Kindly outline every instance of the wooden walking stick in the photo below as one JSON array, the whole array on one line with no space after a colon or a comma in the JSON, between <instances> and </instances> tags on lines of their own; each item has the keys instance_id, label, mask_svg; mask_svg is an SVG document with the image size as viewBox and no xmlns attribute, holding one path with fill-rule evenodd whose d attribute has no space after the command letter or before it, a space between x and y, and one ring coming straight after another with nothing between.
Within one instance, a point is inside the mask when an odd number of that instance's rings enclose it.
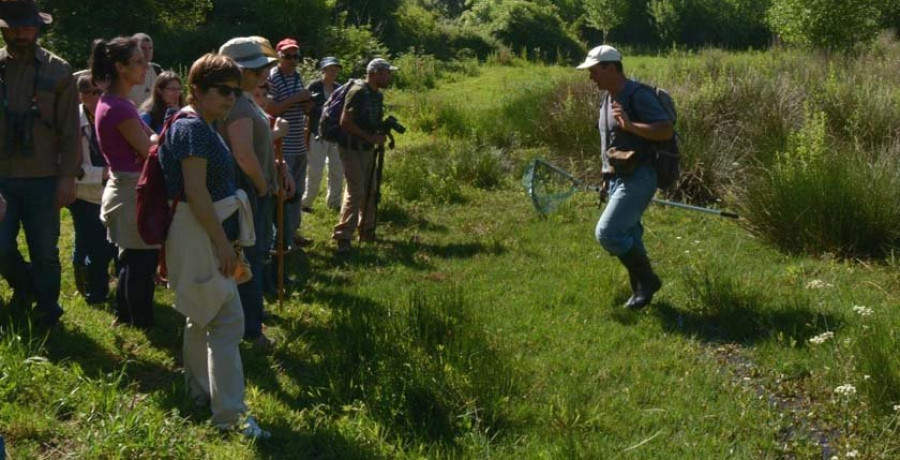
<instances>
[{"instance_id":1,"label":"wooden walking stick","mask_svg":"<svg viewBox=\"0 0 900 460\"><path fill-rule=\"evenodd\" d=\"M284 294L284 235L283 237L284 226L285 182L283 172L285 167L283 151L283 139L279 139L274 142L276 163L279 164L280 186L277 192L276 221L276 232L277 294L279 310L283 308ZM271 121L272 126L274 126L276 119L273 117Z\"/></svg>"}]
</instances>

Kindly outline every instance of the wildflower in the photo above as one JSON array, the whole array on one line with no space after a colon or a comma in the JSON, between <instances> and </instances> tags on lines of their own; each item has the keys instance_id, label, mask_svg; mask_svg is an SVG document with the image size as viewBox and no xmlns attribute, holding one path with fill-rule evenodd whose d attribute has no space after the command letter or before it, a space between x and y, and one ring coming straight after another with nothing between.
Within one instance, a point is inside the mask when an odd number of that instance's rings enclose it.
<instances>
[{"instance_id":1,"label":"wildflower","mask_svg":"<svg viewBox=\"0 0 900 460\"><path fill-rule=\"evenodd\" d=\"M900 404L896 404L898 405L894 405L893 408L894 411L900 413Z\"/></svg>"},{"instance_id":2,"label":"wildflower","mask_svg":"<svg viewBox=\"0 0 900 460\"><path fill-rule=\"evenodd\" d=\"M852 307L853 311L861 316L865 317L870 316L873 312L874 311L870 308L865 306L858 305L856 305Z\"/></svg>"},{"instance_id":3,"label":"wildflower","mask_svg":"<svg viewBox=\"0 0 900 460\"><path fill-rule=\"evenodd\" d=\"M839 394L837 395L848 397L855 395L857 390L854 385L850 384L846 384L838 386L834 389L834 393Z\"/></svg>"},{"instance_id":4,"label":"wildflower","mask_svg":"<svg viewBox=\"0 0 900 460\"><path fill-rule=\"evenodd\" d=\"M834 334L832 331L828 331L809 339L809 342L816 345L819 345L830 339L834 338Z\"/></svg>"},{"instance_id":5,"label":"wildflower","mask_svg":"<svg viewBox=\"0 0 900 460\"><path fill-rule=\"evenodd\" d=\"M850 451L846 454L848 458L856 458L859 454L857 450L853 450L851 451Z\"/></svg>"},{"instance_id":6,"label":"wildflower","mask_svg":"<svg viewBox=\"0 0 900 460\"><path fill-rule=\"evenodd\" d=\"M806 288L809 289L820 289L833 287L833 285L824 281L818 279L814 279L807 283Z\"/></svg>"}]
</instances>

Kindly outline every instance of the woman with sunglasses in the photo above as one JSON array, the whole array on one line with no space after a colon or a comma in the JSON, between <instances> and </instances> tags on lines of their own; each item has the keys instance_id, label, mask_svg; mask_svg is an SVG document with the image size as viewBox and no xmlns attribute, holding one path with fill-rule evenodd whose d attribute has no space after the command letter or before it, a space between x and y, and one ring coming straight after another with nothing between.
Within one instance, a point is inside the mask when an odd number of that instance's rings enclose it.
<instances>
[{"instance_id":1,"label":"woman with sunglasses","mask_svg":"<svg viewBox=\"0 0 900 460\"><path fill-rule=\"evenodd\" d=\"M75 234L72 261L76 287L88 304L93 305L106 301L109 291L109 265L116 253L116 247L107 241L106 229L100 219L100 207L104 186L108 176L108 170L97 141L94 116L102 91L92 83L90 73L79 75L76 81L80 102L79 109L82 150L81 172L76 181L76 199L69 207Z\"/></svg>"},{"instance_id":2,"label":"woman with sunglasses","mask_svg":"<svg viewBox=\"0 0 900 460\"><path fill-rule=\"evenodd\" d=\"M182 83L178 74L172 71L164 71L157 78L154 84L152 95L141 107L141 120L150 127L155 133L159 134L167 117L176 112L184 106L184 100L182 94Z\"/></svg>"},{"instance_id":3,"label":"woman with sunglasses","mask_svg":"<svg viewBox=\"0 0 900 460\"><path fill-rule=\"evenodd\" d=\"M107 42L100 40L95 41L90 60L92 82L105 90L96 107L95 120L99 146L109 169L109 180L104 190L101 206L101 217L108 230L108 239L118 246L120 266L116 299L116 323L127 324L143 329L151 329L154 325L153 300L158 253L158 246L146 244L140 236L137 225L135 186L152 143L151 139L152 131L141 119L129 96L132 88L143 82L149 66L136 40L128 37L118 37Z\"/></svg>"},{"instance_id":4,"label":"woman with sunglasses","mask_svg":"<svg viewBox=\"0 0 900 460\"><path fill-rule=\"evenodd\" d=\"M255 440L270 437L247 413L244 397L244 378L239 346L243 332L244 317L236 281L243 267L235 249L235 244L252 244L255 235L248 197L236 184L235 167L232 155L216 127L232 109L240 91L241 71L231 59L223 55L207 54L193 63L188 76L189 105L177 114L162 136L159 154L169 200L179 199L166 241L166 258L169 271L169 285L175 292L175 308L186 316L183 344L184 369L191 396L199 403L210 404L213 425L222 430L235 430Z\"/></svg>"},{"instance_id":5,"label":"woman with sunglasses","mask_svg":"<svg viewBox=\"0 0 900 460\"><path fill-rule=\"evenodd\" d=\"M242 91L225 121L225 137L241 171L237 185L251 197L257 238L255 246L243 248L253 272L253 279L239 286L245 318L245 328L244 339L261 348L271 347L271 340L263 334L263 268L265 256L268 252L270 230L266 228L264 216L270 215L274 202L272 198L278 189L278 175L275 167L273 141L268 120L263 111L252 99L252 93L259 81L265 81L268 69L278 61L265 55L259 43L248 37L238 37L230 40L221 46L219 52L233 59L242 71Z\"/></svg>"}]
</instances>

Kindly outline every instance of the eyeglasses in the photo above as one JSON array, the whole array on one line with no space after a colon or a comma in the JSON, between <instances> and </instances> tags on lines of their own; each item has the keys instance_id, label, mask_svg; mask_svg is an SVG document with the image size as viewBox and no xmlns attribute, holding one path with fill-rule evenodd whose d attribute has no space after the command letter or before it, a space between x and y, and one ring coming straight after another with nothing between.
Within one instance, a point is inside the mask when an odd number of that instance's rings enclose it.
<instances>
[{"instance_id":1,"label":"eyeglasses","mask_svg":"<svg viewBox=\"0 0 900 460\"><path fill-rule=\"evenodd\" d=\"M223 97L227 97L232 94L237 98L241 97L242 93L242 89L238 87L234 87L223 84L217 85L211 85L210 88L212 89L216 89L219 95Z\"/></svg>"},{"instance_id":2,"label":"eyeglasses","mask_svg":"<svg viewBox=\"0 0 900 460\"><path fill-rule=\"evenodd\" d=\"M300 55L298 54L283 54L280 56L284 59L291 60L298 60L300 59Z\"/></svg>"},{"instance_id":3,"label":"eyeglasses","mask_svg":"<svg viewBox=\"0 0 900 460\"><path fill-rule=\"evenodd\" d=\"M79 92L83 95L86 95L101 96L103 92L103 90L99 89L92 89L94 90L83 91Z\"/></svg>"}]
</instances>

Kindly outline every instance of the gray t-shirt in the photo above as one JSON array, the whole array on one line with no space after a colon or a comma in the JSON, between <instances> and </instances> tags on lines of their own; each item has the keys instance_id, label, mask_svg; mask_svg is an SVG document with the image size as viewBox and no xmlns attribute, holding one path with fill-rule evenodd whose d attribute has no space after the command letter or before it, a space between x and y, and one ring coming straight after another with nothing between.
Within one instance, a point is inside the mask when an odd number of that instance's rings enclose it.
<instances>
[{"instance_id":1,"label":"gray t-shirt","mask_svg":"<svg viewBox=\"0 0 900 460\"><path fill-rule=\"evenodd\" d=\"M656 96L646 89L642 89L640 84L628 79L625 86L615 99L625 110L632 121L644 123L655 123L669 120L668 116ZM648 148L648 141L634 134L622 131L617 125L615 118L613 117L609 94L605 93L599 112L598 128L601 136L602 159L604 172L609 170L607 152L610 148L614 147L620 150L630 150L641 151Z\"/></svg>"},{"instance_id":2,"label":"gray t-shirt","mask_svg":"<svg viewBox=\"0 0 900 460\"><path fill-rule=\"evenodd\" d=\"M262 109L244 93L237 101L225 120L226 126L241 119L248 118L252 119L252 144L267 184L269 193L275 193L278 189L276 171L274 161L274 146L268 119ZM238 182L243 186L249 181L245 179ZM229 141L229 147L233 149ZM224 136L227 140L229 136Z\"/></svg>"}]
</instances>

